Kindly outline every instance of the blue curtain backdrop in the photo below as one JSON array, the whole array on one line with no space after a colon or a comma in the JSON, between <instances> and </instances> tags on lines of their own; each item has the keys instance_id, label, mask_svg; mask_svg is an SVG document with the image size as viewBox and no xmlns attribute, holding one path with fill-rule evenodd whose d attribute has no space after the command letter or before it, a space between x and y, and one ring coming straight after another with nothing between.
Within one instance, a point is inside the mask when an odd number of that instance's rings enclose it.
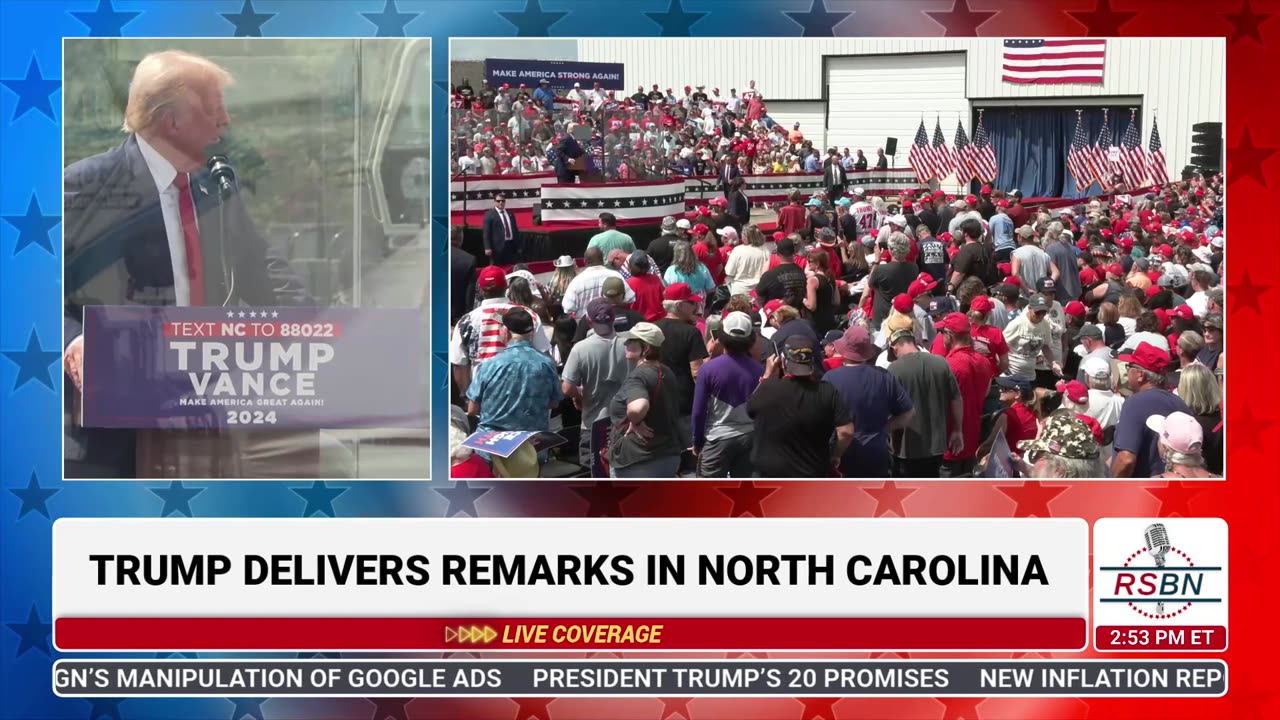
<instances>
[{"instance_id":1,"label":"blue curtain backdrop","mask_svg":"<svg viewBox=\"0 0 1280 720\"><path fill-rule=\"evenodd\" d=\"M1102 193L1102 189L1095 181L1083 192L1076 192L1075 182L1067 170L1066 158L1075 130L1077 108L1069 106L1057 107L1005 107L984 107L983 121L997 157L998 173L994 187L1004 190L1020 189L1026 197L1080 197ZM1130 106L1105 108L1113 142L1117 147L1130 119ZM1096 141L1103 124L1103 107L1084 107L1082 121L1090 146ZM1140 133L1142 117L1140 109L1134 118ZM976 127L977 117L976 108L969 127ZM1144 148L1147 139L1144 135L1140 141Z\"/></svg>"}]
</instances>

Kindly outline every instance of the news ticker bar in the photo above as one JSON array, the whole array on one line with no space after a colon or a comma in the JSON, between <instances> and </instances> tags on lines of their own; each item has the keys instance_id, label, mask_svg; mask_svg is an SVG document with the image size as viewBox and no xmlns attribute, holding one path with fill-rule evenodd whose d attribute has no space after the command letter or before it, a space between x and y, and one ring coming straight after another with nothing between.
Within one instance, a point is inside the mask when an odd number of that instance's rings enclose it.
<instances>
[{"instance_id":1,"label":"news ticker bar","mask_svg":"<svg viewBox=\"0 0 1280 720\"><path fill-rule=\"evenodd\" d=\"M54 663L52 680L55 694L64 697L187 697L191 696L250 697L317 696L401 697L410 696L460 697L599 696L1043 696L1223 696L1227 689L1227 665L1222 660L1021 660L857 661L659 660L284 660L63 660Z\"/></svg>"}]
</instances>

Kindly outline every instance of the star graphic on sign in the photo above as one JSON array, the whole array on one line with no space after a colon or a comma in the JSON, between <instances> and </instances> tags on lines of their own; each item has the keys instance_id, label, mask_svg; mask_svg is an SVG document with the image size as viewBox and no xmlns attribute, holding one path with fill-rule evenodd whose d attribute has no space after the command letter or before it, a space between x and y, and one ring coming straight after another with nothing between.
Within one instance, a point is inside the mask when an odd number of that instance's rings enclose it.
<instances>
[{"instance_id":1,"label":"star graphic on sign","mask_svg":"<svg viewBox=\"0 0 1280 720\"><path fill-rule=\"evenodd\" d=\"M1113 11L1110 6L1110 0L1099 0L1095 10L1089 11L1064 11L1069 15L1086 27L1088 36L1120 36L1120 28L1139 13L1133 12L1121 12Z\"/></svg>"},{"instance_id":2,"label":"star graphic on sign","mask_svg":"<svg viewBox=\"0 0 1280 720\"><path fill-rule=\"evenodd\" d=\"M402 13L398 10L395 0L386 0L381 13L359 13L366 19L377 27L376 37L405 37L405 26L422 13Z\"/></svg>"},{"instance_id":3,"label":"star graphic on sign","mask_svg":"<svg viewBox=\"0 0 1280 720\"><path fill-rule=\"evenodd\" d=\"M944 706L943 720L979 720L980 716L977 710L978 705L984 702L985 698L961 697L957 698L934 698Z\"/></svg>"},{"instance_id":4,"label":"star graphic on sign","mask_svg":"<svg viewBox=\"0 0 1280 720\"><path fill-rule=\"evenodd\" d=\"M163 506L161 512L161 517L166 517L175 512L190 518L193 517L190 506L190 501L205 490L205 488L186 488L181 481L174 480L167 488L150 488L151 492L163 500Z\"/></svg>"},{"instance_id":5,"label":"star graphic on sign","mask_svg":"<svg viewBox=\"0 0 1280 720\"><path fill-rule=\"evenodd\" d=\"M257 13L253 6L253 0L244 0L240 12L236 13L220 13L220 15L234 26L234 37L262 37L262 25L276 15L276 13Z\"/></svg>"},{"instance_id":6,"label":"star graphic on sign","mask_svg":"<svg viewBox=\"0 0 1280 720\"><path fill-rule=\"evenodd\" d=\"M124 26L130 23L141 13L136 11L130 12L116 11L112 4L112 0L98 0L97 8L92 12L82 11L71 11L71 15L88 28L90 37L120 37Z\"/></svg>"},{"instance_id":7,"label":"star graphic on sign","mask_svg":"<svg viewBox=\"0 0 1280 720\"><path fill-rule=\"evenodd\" d=\"M307 501L302 516L309 517L317 513L321 513L330 517L336 517L332 502L350 488L344 487L328 487L324 481L316 481L308 488L293 487L289 489Z\"/></svg>"},{"instance_id":8,"label":"star graphic on sign","mask_svg":"<svg viewBox=\"0 0 1280 720\"><path fill-rule=\"evenodd\" d=\"M407 705L415 698L365 698L375 706L370 720L408 720Z\"/></svg>"},{"instance_id":9,"label":"star graphic on sign","mask_svg":"<svg viewBox=\"0 0 1280 720\"><path fill-rule=\"evenodd\" d=\"M827 12L825 0L811 0L811 6L808 12L792 11L784 11L785 15L803 28L802 37L835 37L835 27L851 16L853 12L841 13Z\"/></svg>"},{"instance_id":10,"label":"star graphic on sign","mask_svg":"<svg viewBox=\"0 0 1280 720\"><path fill-rule=\"evenodd\" d=\"M2 218L17 230L19 234L14 250L14 256L28 246L33 245L43 249L52 256L54 251L49 235L49 231L60 223L60 217L56 215L47 215L43 214L36 195L32 193L30 197L26 213L22 215L6 215Z\"/></svg>"},{"instance_id":11,"label":"star graphic on sign","mask_svg":"<svg viewBox=\"0 0 1280 720\"><path fill-rule=\"evenodd\" d=\"M511 701L517 704L517 711L515 716L515 720L551 720L548 705L556 699L554 698L511 698Z\"/></svg>"},{"instance_id":12,"label":"star graphic on sign","mask_svg":"<svg viewBox=\"0 0 1280 720\"><path fill-rule=\"evenodd\" d=\"M623 201L619 200L615 200L614 203L614 207L620 207Z\"/></svg>"},{"instance_id":13,"label":"star graphic on sign","mask_svg":"<svg viewBox=\"0 0 1280 720\"><path fill-rule=\"evenodd\" d=\"M923 11L931 18L945 29L944 36L951 37L961 36L976 37L978 28L996 15L998 11L975 11L970 9L967 0L954 0L951 11Z\"/></svg>"},{"instance_id":14,"label":"star graphic on sign","mask_svg":"<svg viewBox=\"0 0 1280 720\"><path fill-rule=\"evenodd\" d=\"M1020 486L997 486L995 488L1016 502L1016 506L1012 517L1026 517L1035 516L1043 518L1053 517L1048 508L1048 503L1069 488L1065 486L1042 486L1039 481L1032 480L1025 482Z\"/></svg>"},{"instance_id":15,"label":"star graphic on sign","mask_svg":"<svg viewBox=\"0 0 1280 720\"><path fill-rule=\"evenodd\" d=\"M235 316L235 312L233 311L228 311L227 313L227 317L230 318L234 318Z\"/></svg>"},{"instance_id":16,"label":"star graphic on sign","mask_svg":"<svg viewBox=\"0 0 1280 720\"><path fill-rule=\"evenodd\" d=\"M908 497L916 492L918 488L898 487L894 481L885 481L880 488L860 488L866 493L876 500L877 504L873 517L880 517L890 512L894 513L900 517L908 517L903 507L903 501Z\"/></svg>"},{"instance_id":17,"label":"star graphic on sign","mask_svg":"<svg viewBox=\"0 0 1280 720\"><path fill-rule=\"evenodd\" d=\"M1194 515L1190 507L1191 500L1204 491L1204 487L1194 487L1179 481L1171 481L1163 486L1144 487L1144 489L1160 501L1160 508L1157 514L1158 517L1168 517L1176 515L1184 517L1190 517Z\"/></svg>"},{"instance_id":18,"label":"star graphic on sign","mask_svg":"<svg viewBox=\"0 0 1280 720\"><path fill-rule=\"evenodd\" d=\"M1273 156L1280 148L1268 146L1260 146L1254 144L1249 126L1245 124L1243 128L1239 139L1235 146L1228 149L1228 160L1230 164L1228 175L1230 184L1234 184L1246 177L1252 177L1261 185L1268 185L1263 171L1262 164Z\"/></svg>"},{"instance_id":19,"label":"star graphic on sign","mask_svg":"<svg viewBox=\"0 0 1280 720\"><path fill-rule=\"evenodd\" d=\"M769 487L756 487L753 481L742 481L737 487L718 487L717 490L733 501L729 516L738 517L749 513L757 517L766 517L761 504L765 499L781 488L777 486Z\"/></svg>"},{"instance_id":20,"label":"star graphic on sign","mask_svg":"<svg viewBox=\"0 0 1280 720\"><path fill-rule=\"evenodd\" d=\"M593 485L585 486L569 486L571 490L589 503L586 513L586 517L624 517L621 507L621 502L640 488L635 485L616 485L612 482L602 480Z\"/></svg>"},{"instance_id":21,"label":"star graphic on sign","mask_svg":"<svg viewBox=\"0 0 1280 720\"><path fill-rule=\"evenodd\" d=\"M518 37L544 37L549 35L550 27L555 24L568 14L567 12L547 12L541 8L539 0L526 0L524 12L498 11L499 15L516 28Z\"/></svg>"},{"instance_id":22,"label":"star graphic on sign","mask_svg":"<svg viewBox=\"0 0 1280 720\"><path fill-rule=\"evenodd\" d=\"M1261 300L1262 294L1273 289L1271 286L1253 282L1249 269L1243 269L1240 280L1230 284L1229 293L1229 306L1232 316L1251 308L1262 315Z\"/></svg>"},{"instance_id":23,"label":"star graphic on sign","mask_svg":"<svg viewBox=\"0 0 1280 720\"><path fill-rule=\"evenodd\" d=\"M684 720L693 720L688 707L693 698L656 698L663 703L662 715L659 720L671 720L674 718L681 718Z\"/></svg>"},{"instance_id":24,"label":"star graphic on sign","mask_svg":"<svg viewBox=\"0 0 1280 720\"><path fill-rule=\"evenodd\" d=\"M243 720L246 716L255 720L264 720L261 705L269 699L266 698L227 698L234 706L230 720Z\"/></svg>"},{"instance_id":25,"label":"star graphic on sign","mask_svg":"<svg viewBox=\"0 0 1280 720\"><path fill-rule=\"evenodd\" d=\"M844 698L796 698L803 706L801 720L837 720L833 706Z\"/></svg>"},{"instance_id":26,"label":"star graphic on sign","mask_svg":"<svg viewBox=\"0 0 1280 720\"><path fill-rule=\"evenodd\" d=\"M53 377L50 370L51 365L62 358L62 352L43 350L37 332L33 326L30 332L25 350L11 350L0 353L17 366L18 370L13 388L15 392L30 381L36 381L44 385L50 390L54 390Z\"/></svg>"},{"instance_id":27,"label":"star graphic on sign","mask_svg":"<svg viewBox=\"0 0 1280 720\"><path fill-rule=\"evenodd\" d=\"M254 311L250 311L248 315L249 315L250 318L254 318L257 317L257 313Z\"/></svg>"},{"instance_id":28,"label":"star graphic on sign","mask_svg":"<svg viewBox=\"0 0 1280 720\"><path fill-rule=\"evenodd\" d=\"M473 517L480 517L475 504L480 497L489 492L491 488L473 488L464 480L459 480L451 487L433 489L448 501L448 506L444 514L446 518L453 517L459 514L466 513Z\"/></svg>"},{"instance_id":29,"label":"star graphic on sign","mask_svg":"<svg viewBox=\"0 0 1280 720\"><path fill-rule=\"evenodd\" d=\"M91 705L88 720L98 720L101 718L107 718L110 720L122 720L118 706L128 698L93 697L95 698L85 698Z\"/></svg>"},{"instance_id":30,"label":"star graphic on sign","mask_svg":"<svg viewBox=\"0 0 1280 720\"><path fill-rule=\"evenodd\" d=\"M1242 447L1248 447L1261 454L1266 454L1270 446L1264 440L1263 435L1279 424L1280 420L1260 417L1256 412L1257 406L1250 397L1246 395L1238 414L1234 414L1227 419L1231 429L1231 437L1233 444L1237 443Z\"/></svg>"},{"instance_id":31,"label":"star graphic on sign","mask_svg":"<svg viewBox=\"0 0 1280 720\"><path fill-rule=\"evenodd\" d=\"M37 512L47 519L51 519L46 503L51 496L59 492L59 488L44 488L40 486L37 475L33 470L25 488L10 488L9 492L18 497L21 502L18 519L22 518L30 512Z\"/></svg>"},{"instance_id":32,"label":"star graphic on sign","mask_svg":"<svg viewBox=\"0 0 1280 720\"><path fill-rule=\"evenodd\" d=\"M661 26L662 30L659 36L666 37L690 37L690 28L709 13L703 12L686 12L682 6L681 0L672 0L666 13L658 12L644 12L648 17Z\"/></svg>"},{"instance_id":33,"label":"star graphic on sign","mask_svg":"<svg viewBox=\"0 0 1280 720\"><path fill-rule=\"evenodd\" d=\"M1222 17L1232 24L1233 28L1229 43L1234 43L1246 37L1251 37L1261 44L1262 40L1259 26L1271 17L1271 13L1254 13L1248 0L1244 0L1240 11L1236 13L1220 13Z\"/></svg>"},{"instance_id":34,"label":"star graphic on sign","mask_svg":"<svg viewBox=\"0 0 1280 720\"><path fill-rule=\"evenodd\" d=\"M7 627L19 636L19 643L15 657L20 657L30 650L37 650L46 656L51 657L49 638L52 631L52 624L43 622L40 617L36 606L31 604L26 622L20 623L7 623Z\"/></svg>"},{"instance_id":35,"label":"star graphic on sign","mask_svg":"<svg viewBox=\"0 0 1280 720\"><path fill-rule=\"evenodd\" d=\"M581 201L580 202L580 206L585 208L588 204L588 201L584 200L583 200Z\"/></svg>"},{"instance_id":36,"label":"star graphic on sign","mask_svg":"<svg viewBox=\"0 0 1280 720\"><path fill-rule=\"evenodd\" d=\"M629 201L629 205L634 207L636 204L636 200L632 199Z\"/></svg>"},{"instance_id":37,"label":"star graphic on sign","mask_svg":"<svg viewBox=\"0 0 1280 720\"><path fill-rule=\"evenodd\" d=\"M50 96L59 90L61 81L47 79L43 76L36 56L32 54L25 77L21 79L8 79L0 80L2 84L18 96L11 122L15 122L32 109L38 111L51 120L57 122Z\"/></svg>"},{"instance_id":38,"label":"star graphic on sign","mask_svg":"<svg viewBox=\"0 0 1280 720\"><path fill-rule=\"evenodd\" d=\"M245 313L244 311L241 311L238 313L238 317L243 318L244 318L246 314Z\"/></svg>"}]
</instances>

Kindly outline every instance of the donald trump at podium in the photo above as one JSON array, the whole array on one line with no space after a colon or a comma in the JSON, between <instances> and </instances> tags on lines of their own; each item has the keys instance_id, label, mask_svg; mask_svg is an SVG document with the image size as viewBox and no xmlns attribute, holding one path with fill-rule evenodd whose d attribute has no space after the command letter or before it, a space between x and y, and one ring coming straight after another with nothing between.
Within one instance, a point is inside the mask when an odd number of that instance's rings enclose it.
<instances>
[{"instance_id":1,"label":"donald trump at podium","mask_svg":"<svg viewBox=\"0 0 1280 720\"><path fill-rule=\"evenodd\" d=\"M217 142L229 122L222 91L232 82L231 74L206 58L175 50L149 54L138 63L130 83L121 145L73 163L64 170L64 411L74 419L83 382L84 346L81 311L88 305L249 305L258 306L314 304L282 258L272 254L250 220L233 181L221 192L206 167L206 148ZM156 436L170 433L82 427L73 419L65 423L64 470L68 477L149 477L186 473L166 463L144 467L138 456L155 450ZM186 470L200 477L215 477L220 459L212 458ZM203 446L185 446L192 453L219 454L217 440L206 431ZM174 442L200 442L199 433L187 432Z\"/></svg>"}]
</instances>

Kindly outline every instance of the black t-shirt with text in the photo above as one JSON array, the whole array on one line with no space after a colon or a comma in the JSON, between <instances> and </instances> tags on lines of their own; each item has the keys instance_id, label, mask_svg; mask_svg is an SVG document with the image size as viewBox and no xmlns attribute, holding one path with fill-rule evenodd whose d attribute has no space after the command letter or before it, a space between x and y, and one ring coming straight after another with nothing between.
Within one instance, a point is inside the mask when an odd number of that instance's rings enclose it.
<instances>
[{"instance_id":1,"label":"black t-shirt with text","mask_svg":"<svg viewBox=\"0 0 1280 720\"><path fill-rule=\"evenodd\" d=\"M829 477L832 473L830 444L835 427L851 423L848 410L835 387L831 384L809 379L784 378L764 380L748 402L748 414L753 420L755 432L752 460L762 477Z\"/></svg>"},{"instance_id":2,"label":"black t-shirt with text","mask_svg":"<svg viewBox=\"0 0 1280 720\"><path fill-rule=\"evenodd\" d=\"M936 281L945 282L947 272L948 262L945 244L933 236L929 236L919 242L917 247L919 254L917 260L921 270L928 273ZM939 289L945 290L945 286Z\"/></svg>"},{"instance_id":3,"label":"black t-shirt with text","mask_svg":"<svg viewBox=\"0 0 1280 720\"><path fill-rule=\"evenodd\" d=\"M762 274L756 288L757 299L761 305L775 299L782 301L798 309L802 309L806 291L806 278L804 270L793 262L784 262Z\"/></svg>"}]
</instances>

